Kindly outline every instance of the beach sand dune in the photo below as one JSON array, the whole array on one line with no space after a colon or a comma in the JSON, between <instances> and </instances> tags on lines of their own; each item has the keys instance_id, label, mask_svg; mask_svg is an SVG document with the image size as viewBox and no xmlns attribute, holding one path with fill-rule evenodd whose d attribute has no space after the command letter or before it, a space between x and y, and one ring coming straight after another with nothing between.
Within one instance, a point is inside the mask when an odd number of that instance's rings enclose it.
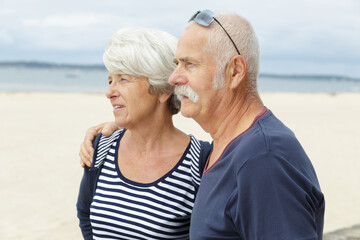
<instances>
[{"instance_id":1,"label":"beach sand dune","mask_svg":"<svg viewBox=\"0 0 360 240\"><path fill-rule=\"evenodd\" d=\"M113 119L112 109L105 96L100 94L56 93L0 93L0 165L0 214L0 239L32 240L81 239L75 207L79 185L83 169L80 167L78 153L86 128L95 124ZM267 107L295 132L311 159L317 172L321 186L326 198L325 232L326 232L360 223L360 126L360 94L313 94L265 93L262 97ZM175 125L184 131L204 140L210 140L209 136L193 121L178 114L175 118Z\"/></svg>"}]
</instances>

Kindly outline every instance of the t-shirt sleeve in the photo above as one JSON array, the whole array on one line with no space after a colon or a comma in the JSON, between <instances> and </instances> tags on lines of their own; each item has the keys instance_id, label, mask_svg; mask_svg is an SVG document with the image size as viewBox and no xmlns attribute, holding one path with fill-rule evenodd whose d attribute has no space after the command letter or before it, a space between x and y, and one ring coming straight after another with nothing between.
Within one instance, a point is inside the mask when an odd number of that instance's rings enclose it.
<instances>
[{"instance_id":1,"label":"t-shirt sleeve","mask_svg":"<svg viewBox=\"0 0 360 240\"><path fill-rule=\"evenodd\" d=\"M228 205L229 212L236 228L241 235L243 239L261 239L265 240L284 239L294 240L297 239L318 239L315 218L318 207L322 198L321 193L313 184L286 159L280 156L276 156L272 153L268 152L247 161L237 173L237 188L233 193Z\"/></svg>"}]
</instances>

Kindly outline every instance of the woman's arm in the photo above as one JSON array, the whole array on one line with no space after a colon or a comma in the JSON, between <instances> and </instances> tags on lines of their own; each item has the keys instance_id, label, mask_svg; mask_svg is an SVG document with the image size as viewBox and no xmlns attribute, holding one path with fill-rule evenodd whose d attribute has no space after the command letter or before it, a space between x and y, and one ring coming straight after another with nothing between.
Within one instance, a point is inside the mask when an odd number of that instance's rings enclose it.
<instances>
[{"instance_id":1,"label":"woman's arm","mask_svg":"<svg viewBox=\"0 0 360 240\"><path fill-rule=\"evenodd\" d=\"M83 236L85 240L93 240L92 233L92 229L90 221L90 207L93 197L95 179L93 179L98 171L90 171L89 167L85 166L82 180L81 180L78 198L76 206L77 206L77 215L79 219L79 225L81 229ZM98 134L93 142L92 140L91 147L96 150L102 134ZM95 156L96 158L96 153Z\"/></svg>"},{"instance_id":2,"label":"woman's arm","mask_svg":"<svg viewBox=\"0 0 360 240\"><path fill-rule=\"evenodd\" d=\"M83 177L81 181L80 187L77 204L77 215L79 219L79 225L81 229L82 233L83 236L85 240L92 240L92 228L90 222L90 206L92 197L91 195L90 176L90 172L88 167L84 167L84 173Z\"/></svg>"}]
</instances>

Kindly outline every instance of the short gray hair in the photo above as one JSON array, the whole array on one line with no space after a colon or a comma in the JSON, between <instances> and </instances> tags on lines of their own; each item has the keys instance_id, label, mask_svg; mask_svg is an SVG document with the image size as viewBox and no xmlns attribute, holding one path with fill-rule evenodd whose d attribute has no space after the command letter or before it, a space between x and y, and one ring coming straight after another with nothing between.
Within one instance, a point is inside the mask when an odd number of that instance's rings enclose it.
<instances>
[{"instance_id":1,"label":"short gray hair","mask_svg":"<svg viewBox=\"0 0 360 240\"><path fill-rule=\"evenodd\" d=\"M103 55L103 61L108 71L117 74L124 74L136 76L142 76L148 78L149 84L149 93L155 95L164 93L173 93L173 87L167 82L170 76L176 67L176 65L173 60L175 55L177 40L175 37L163 31L149 28L124 28L118 31L109 39L108 44ZM181 106L179 100L172 94L172 95L169 101L169 105L173 114L177 114Z\"/></svg>"},{"instance_id":2,"label":"short gray hair","mask_svg":"<svg viewBox=\"0 0 360 240\"><path fill-rule=\"evenodd\" d=\"M249 91L256 91L256 82L258 77L260 64L260 55L259 42L255 32L252 26L245 18L233 13L216 13L216 17L229 34L235 43L241 54L245 59L247 63L247 73L246 73L249 83ZM210 26L211 30L208 36L208 50L212 56L216 59L217 65L217 75L224 76L225 67L231 58L236 54L236 50L223 29L214 21ZM214 81L214 88L221 88L224 84L224 82L218 82ZM220 78L220 81L224 81L224 78ZM215 80L219 80L219 76Z\"/></svg>"}]
</instances>

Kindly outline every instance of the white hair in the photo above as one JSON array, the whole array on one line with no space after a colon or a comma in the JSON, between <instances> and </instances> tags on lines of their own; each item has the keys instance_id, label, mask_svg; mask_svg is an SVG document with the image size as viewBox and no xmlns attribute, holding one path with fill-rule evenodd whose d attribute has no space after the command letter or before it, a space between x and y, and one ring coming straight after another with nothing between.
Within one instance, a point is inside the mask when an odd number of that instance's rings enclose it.
<instances>
[{"instance_id":1,"label":"white hair","mask_svg":"<svg viewBox=\"0 0 360 240\"><path fill-rule=\"evenodd\" d=\"M150 85L149 92L154 95L164 93L173 93L173 87L168 82L169 77L176 67L176 65L173 60L175 55L177 39L168 33L160 30L145 28L124 28L118 31L109 39L108 44L103 55L103 61L108 71L115 74L123 74L147 77ZM176 114L180 108L180 101L172 94L169 104L173 114Z\"/></svg>"},{"instance_id":2,"label":"white hair","mask_svg":"<svg viewBox=\"0 0 360 240\"><path fill-rule=\"evenodd\" d=\"M258 77L260 64L260 56L259 41L253 28L249 22L244 18L236 14L230 13L217 13L216 17L229 34L235 43L241 54L245 59L247 64L247 76L249 84L249 90L253 92L257 91L256 82ZM208 52L216 59L217 67L214 82L214 88L218 89L224 86L224 74L225 68L230 59L237 54L236 49L222 28L215 21L209 26L211 29L208 36Z\"/></svg>"}]
</instances>

